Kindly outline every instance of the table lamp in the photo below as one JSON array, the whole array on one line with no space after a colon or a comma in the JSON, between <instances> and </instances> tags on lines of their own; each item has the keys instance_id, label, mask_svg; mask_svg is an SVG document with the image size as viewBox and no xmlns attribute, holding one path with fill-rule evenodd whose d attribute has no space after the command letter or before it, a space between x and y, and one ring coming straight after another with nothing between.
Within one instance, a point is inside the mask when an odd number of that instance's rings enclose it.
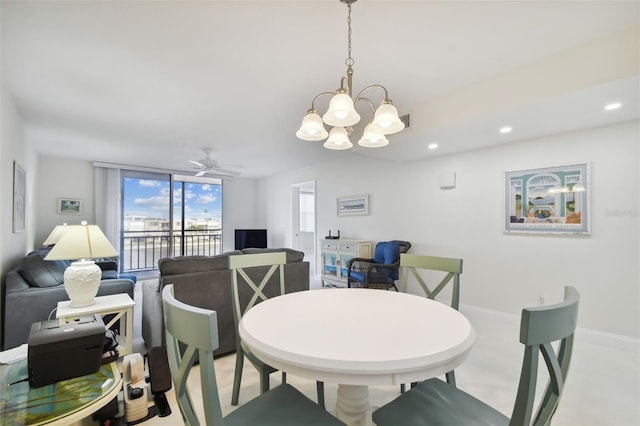
<instances>
[{"instance_id":1,"label":"table lamp","mask_svg":"<svg viewBox=\"0 0 640 426\"><path fill-rule=\"evenodd\" d=\"M97 225L87 225L86 220L79 225L68 225L66 230L45 258L45 260L77 260L67 267L63 275L65 289L71 301L69 307L82 307L96 304L95 299L103 272L95 263L93 259L97 258L118 256L117 252Z\"/></svg>"},{"instance_id":2,"label":"table lamp","mask_svg":"<svg viewBox=\"0 0 640 426\"><path fill-rule=\"evenodd\" d=\"M43 243L44 247L45 246L55 245L66 231L67 231L68 227L67 223L63 223L62 225L57 225L52 231Z\"/></svg>"}]
</instances>

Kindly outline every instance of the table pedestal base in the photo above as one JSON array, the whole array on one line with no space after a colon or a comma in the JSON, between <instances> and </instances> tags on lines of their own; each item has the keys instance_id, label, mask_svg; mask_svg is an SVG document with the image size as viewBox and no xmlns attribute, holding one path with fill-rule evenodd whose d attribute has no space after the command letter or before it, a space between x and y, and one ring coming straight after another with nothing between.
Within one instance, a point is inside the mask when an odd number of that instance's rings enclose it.
<instances>
[{"instance_id":1,"label":"table pedestal base","mask_svg":"<svg viewBox=\"0 0 640 426\"><path fill-rule=\"evenodd\" d=\"M369 393L368 386L354 385L346 385L340 384L337 391L336 414L339 419L351 426L365 426L367 417L370 407L369 400Z\"/></svg>"}]
</instances>

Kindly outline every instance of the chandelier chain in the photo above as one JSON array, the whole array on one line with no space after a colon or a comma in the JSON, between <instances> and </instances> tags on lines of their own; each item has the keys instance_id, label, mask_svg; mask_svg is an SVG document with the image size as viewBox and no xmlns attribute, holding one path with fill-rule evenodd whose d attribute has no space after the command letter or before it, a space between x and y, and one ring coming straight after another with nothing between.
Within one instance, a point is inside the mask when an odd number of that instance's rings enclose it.
<instances>
[{"instance_id":1,"label":"chandelier chain","mask_svg":"<svg viewBox=\"0 0 640 426\"><path fill-rule=\"evenodd\" d=\"M385 147L389 142L385 135L397 133L405 128L405 124L398 116L397 110L393 105L384 86L377 84L367 86L355 95L352 89L354 60L352 56L352 32L351 5L358 0L338 0L347 6L348 10L347 21L347 44L348 54L345 63L347 67L346 74L341 77L340 86L335 92L323 92L315 97L312 101L311 107L303 119L300 129L295 133L301 140L316 141L326 139L323 146L328 149L341 150L349 149L354 146L349 139L352 135L354 125L358 124L361 118L354 106L361 101L366 102L372 110L373 115L368 124L364 126L364 131L358 145L369 148ZM321 117L315 107L315 103L321 96L331 96L329 108ZM377 108L371 100L364 95L375 88L384 91L384 98ZM325 124L333 127L329 133L325 128Z\"/></svg>"},{"instance_id":2,"label":"chandelier chain","mask_svg":"<svg viewBox=\"0 0 640 426\"><path fill-rule=\"evenodd\" d=\"M348 56L346 60L345 59L345 64L349 67L353 66L354 62L353 58L351 56L352 47L351 40L352 31L351 26L351 4L348 4L348 15L347 19L348 29Z\"/></svg>"}]
</instances>

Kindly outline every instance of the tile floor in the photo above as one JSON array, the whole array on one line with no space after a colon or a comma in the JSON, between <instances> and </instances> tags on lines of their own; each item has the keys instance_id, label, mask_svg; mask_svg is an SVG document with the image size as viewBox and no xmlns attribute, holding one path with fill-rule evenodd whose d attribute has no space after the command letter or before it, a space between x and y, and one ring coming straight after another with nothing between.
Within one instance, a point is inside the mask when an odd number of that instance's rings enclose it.
<instances>
[{"instance_id":1,"label":"tile floor","mask_svg":"<svg viewBox=\"0 0 640 426\"><path fill-rule=\"evenodd\" d=\"M603 346L585 339L576 338L575 352L563 400L554 418L554 425L579 426L640 426L640 387L638 343L634 342L622 349ZM476 328L477 340L469 359L456 372L458 386L509 415L514 401L522 355L521 346L517 341L518 322L503 318L493 318L492 322L487 320L477 310L465 312ZM231 411L230 399L235 359L235 354L216 359L215 365L223 414ZM250 363L246 362L239 402L247 401L258 395L258 376ZM172 389L167 395L173 414L166 418L155 417L142 424L151 426L183 424ZM370 398L373 407L379 406L399 395L398 386L377 386L370 389ZM288 375L288 381L312 399L316 399L315 381ZM326 406L330 413L334 411L337 384L325 383ZM139 334L141 309L136 309L135 321L134 347L143 348L143 342ZM197 377L193 377L190 386L193 391L192 395L195 405L202 406ZM272 374L272 386L279 382L280 374ZM137 307L141 306L141 291L136 291Z\"/></svg>"}]
</instances>

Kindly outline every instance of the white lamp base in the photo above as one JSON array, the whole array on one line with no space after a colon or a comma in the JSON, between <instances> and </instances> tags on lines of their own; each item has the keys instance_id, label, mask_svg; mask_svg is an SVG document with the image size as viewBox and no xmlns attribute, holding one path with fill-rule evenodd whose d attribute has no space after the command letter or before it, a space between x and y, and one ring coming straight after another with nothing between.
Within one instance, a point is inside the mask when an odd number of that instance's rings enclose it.
<instances>
[{"instance_id":1,"label":"white lamp base","mask_svg":"<svg viewBox=\"0 0 640 426\"><path fill-rule=\"evenodd\" d=\"M71 302L69 306L74 308L81 307L90 306L96 303L95 298L99 287L102 274L102 270L91 260L75 261L65 270L64 277L64 285Z\"/></svg>"}]
</instances>

